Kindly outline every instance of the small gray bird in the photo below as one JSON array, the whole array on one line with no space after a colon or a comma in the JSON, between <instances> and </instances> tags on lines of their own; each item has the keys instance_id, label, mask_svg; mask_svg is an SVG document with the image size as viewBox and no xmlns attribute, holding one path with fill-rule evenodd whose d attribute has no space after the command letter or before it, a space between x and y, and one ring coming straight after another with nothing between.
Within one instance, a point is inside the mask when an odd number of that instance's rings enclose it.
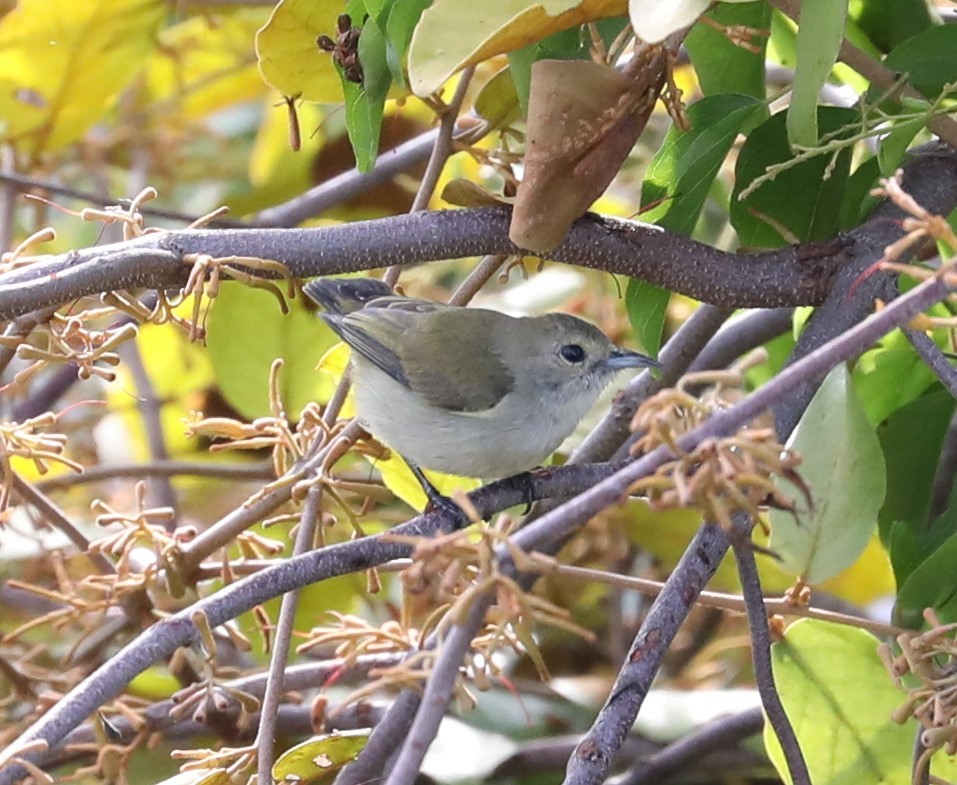
<instances>
[{"instance_id":1,"label":"small gray bird","mask_svg":"<svg viewBox=\"0 0 957 785\"><path fill-rule=\"evenodd\" d=\"M491 480L510 476L540 465L574 429L619 369L658 366L650 357L615 346L597 327L565 313L519 318L486 309L463 308L395 295L384 282L367 278L336 279L322 278L305 283L304 292L325 309L321 317L352 349L351 370L358 418L374 437L419 467Z\"/></svg>"}]
</instances>

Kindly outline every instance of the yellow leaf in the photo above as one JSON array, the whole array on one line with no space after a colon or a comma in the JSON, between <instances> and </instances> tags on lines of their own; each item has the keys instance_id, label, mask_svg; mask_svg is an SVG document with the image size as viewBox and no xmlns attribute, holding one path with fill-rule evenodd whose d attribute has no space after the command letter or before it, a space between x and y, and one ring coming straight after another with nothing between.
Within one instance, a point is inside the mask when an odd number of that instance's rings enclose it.
<instances>
[{"instance_id":1,"label":"yellow leaf","mask_svg":"<svg viewBox=\"0 0 957 785\"><path fill-rule=\"evenodd\" d=\"M344 375L348 366L350 355L349 347L345 343L339 342L325 352L317 366L318 372L326 377L334 384L338 384ZM346 419L351 418L355 416L354 398L351 389L340 411L340 417Z\"/></svg>"},{"instance_id":2,"label":"yellow leaf","mask_svg":"<svg viewBox=\"0 0 957 785\"><path fill-rule=\"evenodd\" d=\"M259 31L256 37L256 49L261 75L268 84L285 96L300 97L306 100L329 103L340 103L344 100L341 83L330 54L319 49L316 38L321 34L335 37L337 16L344 9L341 0L281 0L265 25Z\"/></svg>"},{"instance_id":3,"label":"yellow leaf","mask_svg":"<svg viewBox=\"0 0 957 785\"><path fill-rule=\"evenodd\" d=\"M148 107L165 115L175 114L176 121L199 119L234 104L268 92L256 67L255 57L250 50L250 41L266 19L265 9L242 9L228 15L215 16L215 22L204 16L190 18L163 31L160 37L160 46L147 68ZM179 103L175 113L170 111L169 100Z\"/></svg>"},{"instance_id":4,"label":"yellow leaf","mask_svg":"<svg viewBox=\"0 0 957 785\"><path fill-rule=\"evenodd\" d=\"M168 10L162 0L22 0L16 8L0 20L0 126L0 137L32 156L62 147L79 139L112 109L123 90L136 78L154 47L159 27Z\"/></svg>"},{"instance_id":5,"label":"yellow leaf","mask_svg":"<svg viewBox=\"0 0 957 785\"><path fill-rule=\"evenodd\" d=\"M419 483L405 461L395 453L391 453L389 459L374 459L374 466L378 469L387 488L408 505L418 511L424 510L427 504L427 498ZM461 490L468 492L482 485L480 480L430 471L425 471L427 477L439 492L446 496L451 497L455 491Z\"/></svg>"},{"instance_id":6,"label":"yellow leaf","mask_svg":"<svg viewBox=\"0 0 957 785\"><path fill-rule=\"evenodd\" d=\"M316 104L301 104L296 107L296 115L300 128L300 148L297 152L290 147L289 136L290 112L285 103L271 100L263 108L263 118L250 156L249 167L249 181L257 189L271 188L277 191L287 191L290 199L294 194L300 194L312 186L310 167L303 165L304 159L309 160L318 155L326 141L322 128L323 114Z\"/></svg>"},{"instance_id":7,"label":"yellow leaf","mask_svg":"<svg viewBox=\"0 0 957 785\"><path fill-rule=\"evenodd\" d=\"M447 78L458 70L485 60L491 56L511 51L538 41L553 33L597 19L626 15L627 0L497 0L493 3L483 3L472 0L437 0L431 7L425 10L413 35L409 51L408 64L412 90L417 95L426 96L438 89Z\"/></svg>"}]
</instances>

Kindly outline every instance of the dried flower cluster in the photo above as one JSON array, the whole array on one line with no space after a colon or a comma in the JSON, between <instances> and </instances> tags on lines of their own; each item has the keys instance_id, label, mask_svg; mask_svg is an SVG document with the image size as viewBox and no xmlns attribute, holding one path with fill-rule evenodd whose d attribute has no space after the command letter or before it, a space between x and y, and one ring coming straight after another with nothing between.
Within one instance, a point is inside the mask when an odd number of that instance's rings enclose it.
<instances>
[{"instance_id":1,"label":"dried flower cluster","mask_svg":"<svg viewBox=\"0 0 957 785\"><path fill-rule=\"evenodd\" d=\"M801 490L810 504L809 491L795 470L800 461L798 456L786 450L777 440L772 428L755 426L744 428L731 436L704 440L691 451L682 450L678 443L680 436L698 426L718 410L728 405L726 395L737 390L743 382L743 368L739 367L728 372L688 375L675 388L662 391L643 403L633 418L631 429L642 434L631 449L633 455L644 454L662 445L668 446L677 457L663 464L653 475L641 479L630 488L631 492L645 494L653 508L698 507L707 519L715 521L730 531L732 527L732 515L737 512L746 513L752 521L760 522L760 507L794 510L794 504L775 487L774 476L785 478ZM704 395L696 396L687 391L688 386L713 383Z\"/></svg>"},{"instance_id":2,"label":"dried flower cluster","mask_svg":"<svg viewBox=\"0 0 957 785\"><path fill-rule=\"evenodd\" d=\"M20 423L0 420L0 473L2 480L0 487L0 525L6 520L15 480L13 459L25 459L32 462L36 471L42 475L48 472L51 464L57 463L77 472L82 472L82 466L64 455L67 439L63 434L43 431L56 424L59 415L49 412L43 414Z\"/></svg>"},{"instance_id":3,"label":"dried flower cluster","mask_svg":"<svg viewBox=\"0 0 957 785\"><path fill-rule=\"evenodd\" d=\"M893 721L902 724L913 717L924 727L919 740L924 750L914 768L914 781L919 783L921 774L929 765L931 755L941 749L949 756L957 755L957 623L942 624L933 609L927 609L924 615L931 629L921 633L913 632L898 635L896 639L901 653L895 656L889 644L883 642L877 650L897 686L908 693L906 700L892 715Z\"/></svg>"},{"instance_id":4,"label":"dried flower cluster","mask_svg":"<svg viewBox=\"0 0 957 785\"><path fill-rule=\"evenodd\" d=\"M298 652L333 645L332 654L350 662L362 654L390 652L407 655L398 665L370 670L371 681L348 697L342 705L362 700L382 689L420 688L431 672L438 644L453 625L462 621L478 598L492 590L495 600L486 615L486 625L474 640L454 692L461 711L474 705L468 682L482 690L489 688L492 679L504 678L496 655L504 649L529 656L544 679L549 676L532 632L536 623L560 627L590 640L593 634L571 622L569 612L522 588L515 579L502 570L495 550L504 543L511 559L520 569L531 566L526 555L516 550L507 539L514 523L505 515L493 524L480 523L468 531L458 531L438 537L389 537L413 546L412 564L401 574L405 590L401 618L376 626L354 615L332 614L333 623L314 628ZM428 609L427 615L419 620L418 608Z\"/></svg>"}]
</instances>

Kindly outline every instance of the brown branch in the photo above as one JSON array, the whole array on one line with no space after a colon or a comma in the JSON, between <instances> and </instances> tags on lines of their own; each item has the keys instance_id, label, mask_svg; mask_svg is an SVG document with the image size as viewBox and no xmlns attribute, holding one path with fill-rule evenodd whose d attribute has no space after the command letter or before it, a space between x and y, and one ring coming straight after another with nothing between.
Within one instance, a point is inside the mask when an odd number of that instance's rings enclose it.
<instances>
[{"instance_id":1,"label":"brown branch","mask_svg":"<svg viewBox=\"0 0 957 785\"><path fill-rule=\"evenodd\" d=\"M0 276L0 320L12 319L25 313L106 291L184 286L190 269L182 260L186 254L207 254L213 257L247 256L279 260L298 278L461 257L524 253L508 240L510 209L493 207L429 212L316 228L176 231L59 255ZM815 304L826 296L831 278L858 239L854 234L825 243L802 245L759 254L739 254L724 252L649 225L589 214L574 224L566 241L550 256L553 260L635 277L714 304L739 307Z\"/></svg>"}]
</instances>

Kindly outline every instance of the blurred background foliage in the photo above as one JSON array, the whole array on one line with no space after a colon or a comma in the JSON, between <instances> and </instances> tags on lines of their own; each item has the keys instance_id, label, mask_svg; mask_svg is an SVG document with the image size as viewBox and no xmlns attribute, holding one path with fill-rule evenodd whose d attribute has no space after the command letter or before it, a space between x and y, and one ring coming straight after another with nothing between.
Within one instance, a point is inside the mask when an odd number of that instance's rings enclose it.
<instances>
[{"instance_id":1,"label":"blurred background foliage","mask_svg":"<svg viewBox=\"0 0 957 785\"><path fill-rule=\"evenodd\" d=\"M179 227L225 204L231 221L257 221L268 210L359 166L367 172L391 150L431 132L464 67L475 66L461 115L488 128L471 152L458 152L447 163L428 207L447 210L443 187L460 178L507 196L508 154L521 152L531 62L543 57L588 58L592 43L585 22L609 41L626 25L626 2L559 2L561 14L521 0L489 4L440 0L427 12L423 0L353 0L346 6L355 24L369 15L361 40L366 85L349 84L315 37L334 34L342 2L285 0L281 4L139 0L25 0L0 4L0 188L4 189L3 242L9 249L46 225L57 233L42 249L54 253L120 239L116 225L82 221L70 210L117 203L153 185L160 195L145 211L149 227ZM803 121L828 154L795 166L790 137L797 122L781 109L801 46L796 26L769 3L720 4L708 14L712 22L770 29L755 53L733 45L713 24L697 23L673 71L691 121L691 131L678 131L662 105L593 211L651 221L722 249L779 247L787 242L825 239L860 222L867 193L879 174L893 171L908 145L927 139L930 118L951 111L957 69L957 25L942 25L935 11L917 0L853 0L838 32L898 72L910 72L924 97L893 105L857 71L830 62ZM146 485L149 505L173 498L177 524L202 528L238 507L272 476L268 450L210 452L211 440L185 427L193 413L249 421L276 414L269 395L271 364L281 357L278 386L284 416L295 424L310 401L326 404L344 369L333 335L298 298L285 315L266 293L227 281L212 304L202 343L173 323L144 325L122 352L115 378L65 379L54 365L24 384L10 384L19 362L6 371L1 414L6 421L55 410L71 461L106 474L86 483L60 464L41 474L32 460L13 458L18 475L50 495L91 540L102 536L90 507L95 498L122 512L136 507L135 483L162 461L214 463L227 469L218 477L184 471ZM490 773L461 752L478 738L490 761L506 761L523 738L581 731L602 699L649 602L632 592L562 578L541 580L537 589L598 637L592 644L561 630L542 629L539 644L555 683L543 688L528 661L509 661L509 682L496 685L434 751L427 772L448 781ZM954 403L898 333L866 353L853 370L853 385L888 457L888 494L880 519L888 529L927 502L934 444L913 444L912 433L944 434ZM537 265L530 259L507 268L482 291L475 303L523 314L559 309L589 317L615 340L656 350L697 307L688 297L648 292L604 273ZM666 661L661 684L701 693L691 712L696 723L754 697L734 690L752 685L746 625L740 616L703 608L695 612ZM696 511L656 512L633 500L594 519L561 557L568 562L663 579L702 521ZM345 492L324 523L327 542L351 539L355 519L370 533L407 518L423 501L397 461L375 454L344 459L335 472L365 491ZM48 588L91 571L88 560L18 506L0 527L0 576ZM338 611L382 625L408 604L421 622L433 609L405 595L396 576L383 572L379 592L369 593L364 575L340 577L303 590L295 627L303 635ZM30 656L64 688L137 630L74 653L95 627L93 614L56 628L46 624L0 644L4 659ZM429 146L400 173L309 218L304 226L373 218L409 211L425 166ZM857 561L816 587L836 603L863 607L892 597L898 583L877 533ZM444 300L475 264L466 258L409 269L400 281L408 294ZM47 610L50 600L5 586L0 593L0 634L8 634ZM266 664L264 630L277 616L278 600L236 622L253 646L237 658L245 670ZM183 681L159 664L131 685L131 695L166 699ZM676 700L641 716L659 739L677 738L684 730ZM795 343L788 333L768 344L769 361L747 375L752 388L771 378ZM143 751L134 770L136 782L153 782L176 770L164 754ZM11 710L13 684L0 678L0 747L21 725ZM795 579L772 559L760 559L767 591L783 592ZM284 520L255 530L288 553L290 504ZM785 161L781 174L741 201L737 196L770 166ZM712 584L719 592L739 589L730 560ZM157 611L180 608L188 597L152 596ZM661 312L656 323L637 327L638 313ZM298 126L298 150L290 145L290 124ZM219 579L200 584L199 592L215 592ZM555 781L523 773L515 782ZM23 190L44 196L44 201L20 199ZM48 554L63 552L59 574ZM329 656L329 646L303 656Z\"/></svg>"}]
</instances>

